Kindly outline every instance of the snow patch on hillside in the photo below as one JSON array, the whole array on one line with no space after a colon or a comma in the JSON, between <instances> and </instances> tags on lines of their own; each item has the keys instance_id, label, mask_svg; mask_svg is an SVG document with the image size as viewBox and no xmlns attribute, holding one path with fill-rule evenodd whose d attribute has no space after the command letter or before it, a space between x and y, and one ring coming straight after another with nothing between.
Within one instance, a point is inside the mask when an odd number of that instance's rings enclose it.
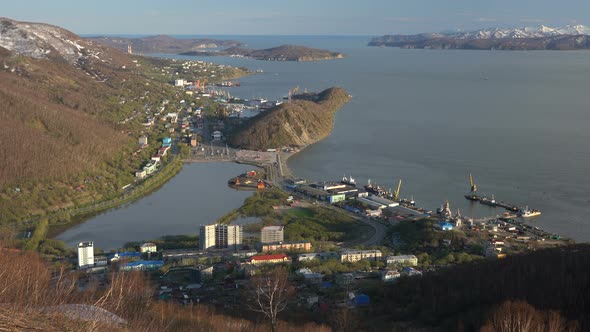
<instances>
[{"instance_id":1,"label":"snow patch on hillside","mask_svg":"<svg viewBox=\"0 0 590 332\"><path fill-rule=\"evenodd\" d=\"M68 62L75 65L79 63L80 60L84 60L90 56L97 58L96 52L84 45L85 42L73 34L63 29L46 24L38 23L28 23L20 22L4 18L0 18L0 46L1 46L17 54L29 56L36 58L47 58L49 54L54 53L59 55Z\"/></svg>"}]
</instances>

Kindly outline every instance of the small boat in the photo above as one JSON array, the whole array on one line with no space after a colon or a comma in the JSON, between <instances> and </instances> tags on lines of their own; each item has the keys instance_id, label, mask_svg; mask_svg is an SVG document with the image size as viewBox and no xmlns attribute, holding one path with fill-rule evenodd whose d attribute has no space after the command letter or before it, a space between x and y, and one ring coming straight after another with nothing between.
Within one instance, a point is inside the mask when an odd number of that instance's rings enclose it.
<instances>
[{"instance_id":1,"label":"small boat","mask_svg":"<svg viewBox=\"0 0 590 332\"><path fill-rule=\"evenodd\" d=\"M533 217L541 215L541 211L533 209L531 210L528 209L528 206L524 208L526 209L521 209L519 212L519 216L523 218Z\"/></svg>"}]
</instances>

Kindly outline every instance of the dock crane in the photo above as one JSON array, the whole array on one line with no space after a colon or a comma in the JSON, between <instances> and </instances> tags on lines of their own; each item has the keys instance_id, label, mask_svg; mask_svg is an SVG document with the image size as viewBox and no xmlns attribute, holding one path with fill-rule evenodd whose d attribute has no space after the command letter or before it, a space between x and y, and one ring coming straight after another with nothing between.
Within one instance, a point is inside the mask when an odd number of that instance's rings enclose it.
<instances>
[{"instance_id":1,"label":"dock crane","mask_svg":"<svg viewBox=\"0 0 590 332\"><path fill-rule=\"evenodd\" d=\"M472 193L478 192L477 191L477 187L473 180L472 174L471 173L469 174L470 188Z\"/></svg>"},{"instance_id":2,"label":"dock crane","mask_svg":"<svg viewBox=\"0 0 590 332\"><path fill-rule=\"evenodd\" d=\"M393 197L392 197L394 201L398 201L399 199L399 195L401 187L402 181L400 178L398 181L398 184L396 189L393 193Z\"/></svg>"}]
</instances>

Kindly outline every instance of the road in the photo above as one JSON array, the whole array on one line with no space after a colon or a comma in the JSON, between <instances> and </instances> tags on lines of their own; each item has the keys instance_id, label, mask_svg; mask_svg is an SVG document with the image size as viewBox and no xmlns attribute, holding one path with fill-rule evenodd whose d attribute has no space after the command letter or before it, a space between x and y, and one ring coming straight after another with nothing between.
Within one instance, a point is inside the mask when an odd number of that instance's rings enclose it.
<instances>
[{"instance_id":1,"label":"road","mask_svg":"<svg viewBox=\"0 0 590 332\"><path fill-rule=\"evenodd\" d=\"M266 170L266 178L268 183L286 192L290 192L285 179L294 177L287 165L287 160L290 154L279 152L267 152L243 150L228 148L220 142L214 145L210 145L204 144L198 148L192 150L191 157L185 162L224 161L245 162L258 165ZM344 244L347 246L369 246L380 245L387 234L387 226L374 220L351 213L326 203L318 203L325 207L348 215L358 221L372 227L373 232L355 240ZM203 146L203 151L199 148ZM307 200L311 202L316 200Z\"/></svg>"},{"instance_id":2,"label":"road","mask_svg":"<svg viewBox=\"0 0 590 332\"><path fill-rule=\"evenodd\" d=\"M365 217L362 217L344 210L331 205L326 205L326 207L345 214L364 224L368 225L372 227L374 231L370 236L361 238L345 243L346 246L377 246L381 245L383 241L387 234L387 227L383 224L370 219Z\"/></svg>"}]
</instances>

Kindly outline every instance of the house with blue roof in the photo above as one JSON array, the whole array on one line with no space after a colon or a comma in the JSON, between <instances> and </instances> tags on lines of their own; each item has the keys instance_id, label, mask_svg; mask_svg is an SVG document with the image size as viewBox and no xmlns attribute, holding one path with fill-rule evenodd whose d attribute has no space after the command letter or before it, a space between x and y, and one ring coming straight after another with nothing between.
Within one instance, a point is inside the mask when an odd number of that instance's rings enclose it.
<instances>
[{"instance_id":1,"label":"house with blue roof","mask_svg":"<svg viewBox=\"0 0 590 332\"><path fill-rule=\"evenodd\" d=\"M441 222L439 225L443 231L448 231L453 229L454 228L453 224L452 224L448 222Z\"/></svg>"},{"instance_id":2,"label":"house with blue roof","mask_svg":"<svg viewBox=\"0 0 590 332\"><path fill-rule=\"evenodd\" d=\"M164 261L153 261L139 260L137 261L129 262L122 265L120 269L123 271L149 271L156 270L160 268L164 265Z\"/></svg>"}]
</instances>

